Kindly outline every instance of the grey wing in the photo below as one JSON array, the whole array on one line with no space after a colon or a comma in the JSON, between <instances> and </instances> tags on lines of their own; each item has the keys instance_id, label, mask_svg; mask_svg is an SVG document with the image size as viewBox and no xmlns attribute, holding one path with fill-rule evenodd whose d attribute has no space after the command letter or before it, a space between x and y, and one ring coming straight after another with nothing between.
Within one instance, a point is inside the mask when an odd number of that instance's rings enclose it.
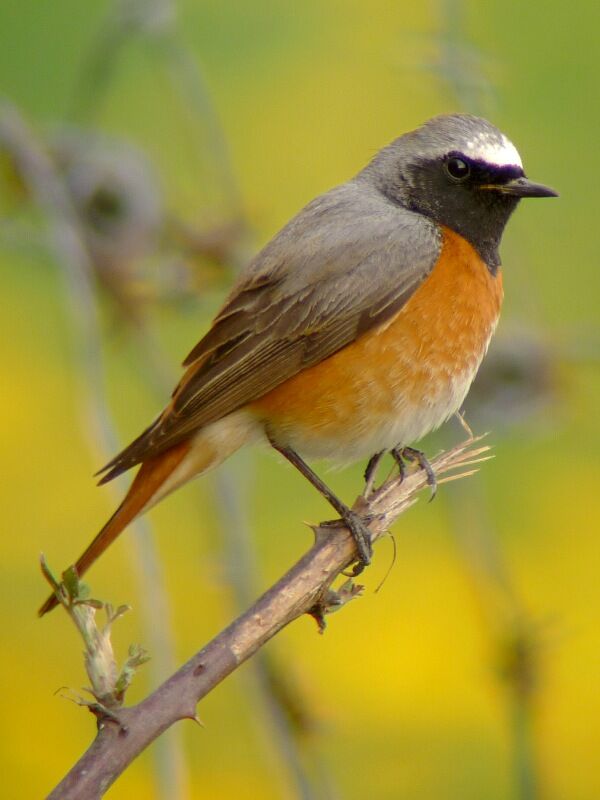
<instances>
[{"instance_id":1,"label":"grey wing","mask_svg":"<svg viewBox=\"0 0 600 800\"><path fill-rule=\"evenodd\" d=\"M144 433L104 468L106 480L184 440L190 433L256 399L305 368L317 364L399 310L427 276L437 261L441 246L439 229L430 221L390 202L375 190L351 181L314 200L277 234L248 267L214 321L212 327L183 362L187 369L163 414Z\"/></svg>"}]
</instances>

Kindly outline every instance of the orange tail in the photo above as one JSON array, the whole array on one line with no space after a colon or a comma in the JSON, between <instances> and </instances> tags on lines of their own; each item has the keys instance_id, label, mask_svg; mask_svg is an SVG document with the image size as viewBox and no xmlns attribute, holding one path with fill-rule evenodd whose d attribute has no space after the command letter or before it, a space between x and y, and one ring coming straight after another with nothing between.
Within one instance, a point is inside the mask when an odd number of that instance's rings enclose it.
<instances>
[{"instance_id":1,"label":"orange tail","mask_svg":"<svg viewBox=\"0 0 600 800\"><path fill-rule=\"evenodd\" d=\"M140 512L150 505L167 479L181 462L190 448L190 443L185 441L142 464L128 492L120 506L94 539L75 564L79 576L83 575L86 571ZM40 617L54 608L58 603L55 595L51 595L40 608L38 612Z\"/></svg>"}]
</instances>

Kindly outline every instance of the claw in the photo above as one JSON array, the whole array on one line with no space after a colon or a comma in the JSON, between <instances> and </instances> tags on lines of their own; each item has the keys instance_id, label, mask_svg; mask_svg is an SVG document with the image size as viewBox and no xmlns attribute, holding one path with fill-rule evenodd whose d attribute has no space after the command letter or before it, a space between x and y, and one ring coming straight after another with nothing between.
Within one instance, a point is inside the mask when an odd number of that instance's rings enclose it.
<instances>
[{"instance_id":1,"label":"claw","mask_svg":"<svg viewBox=\"0 0 600 800\"><path fill-rule=\"evenodd\" d=\"M427 479L427 483L431 489L431 494L429 502L431 502L435 496L437 491L437 481L435 473L429 461L423 452L411 447L404 447L400 448L394 448L391 452L399 468L402 480L404 478L406 469L404 461L407 460L412 462L416 461L421 469L426 473Z\"/></svg>"},{"instance_id":2,"label":"claw","mask_svg":"<svg viewBox=\"0 0 600 800\"><path fill-rule=\"evenodd\" d=\"M381 451L374 454L369 460L365 469L364 474L364 479L367 484L371 481L378 466L384 454L384 451Z\"/></svg>"}]
</instances>

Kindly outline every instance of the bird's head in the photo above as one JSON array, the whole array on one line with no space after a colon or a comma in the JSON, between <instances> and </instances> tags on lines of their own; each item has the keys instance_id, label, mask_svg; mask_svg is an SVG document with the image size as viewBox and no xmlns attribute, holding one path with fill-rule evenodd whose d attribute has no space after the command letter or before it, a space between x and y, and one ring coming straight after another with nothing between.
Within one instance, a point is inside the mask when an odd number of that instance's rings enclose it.
<instances>
[{"instance_id":1,"label":"bird's head","mask_svg":"<svg viewBox=\"0 0 600 800\"><path fill-rule=\"evenodd\" d=\"M519 153L507 137L488 121L478 117L460 114L436 116L417 129L402 136L380 151L358 177L370 181L392 201L424 215L464 236L479 252L492 270L499 265L498 247L505 225L520 199L530 197L552 197L558 194L548 187L531 181L526 177Z\"/></svg>"}]
</instances>

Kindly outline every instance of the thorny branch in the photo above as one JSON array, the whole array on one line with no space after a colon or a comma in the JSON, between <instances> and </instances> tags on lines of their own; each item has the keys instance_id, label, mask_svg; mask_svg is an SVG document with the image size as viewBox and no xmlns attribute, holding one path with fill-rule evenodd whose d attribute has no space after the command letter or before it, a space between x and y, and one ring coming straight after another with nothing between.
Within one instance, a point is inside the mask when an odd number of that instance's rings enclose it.
<instances>
[{"instance_id":1,"label":"thorny branch","mask_svg":"<svg viewBox=\"0 0 600 800\"><path fill-rule=\"evenodd\" d=\"M347 530L340 523L339 527L324 523L315 527L315 544L280 580L269 589L246 611L196 654L164 683L138 705L120 710L117 718L99 716L97 738L79 761L49 796L49 800L94 800L100 798L137 755L174 723L182 719L196 719L196 705L201 699L289 623L306 613L313 615L323 631L325 615L359 594L361 587L345 584L338 592L331 588L332 581L356 559L354 544ZM353 508L368 519L372 542L381 537L401 514L416 502L418 493L427 486L427 476L420 470L402 479L398 476L391 478L367 497L359 497ZM431 461L439 484L471 475L477 470L469 468L487 459L489 447L480 445L481 437L469 439Z\"/></svg>"}]
</instances>

